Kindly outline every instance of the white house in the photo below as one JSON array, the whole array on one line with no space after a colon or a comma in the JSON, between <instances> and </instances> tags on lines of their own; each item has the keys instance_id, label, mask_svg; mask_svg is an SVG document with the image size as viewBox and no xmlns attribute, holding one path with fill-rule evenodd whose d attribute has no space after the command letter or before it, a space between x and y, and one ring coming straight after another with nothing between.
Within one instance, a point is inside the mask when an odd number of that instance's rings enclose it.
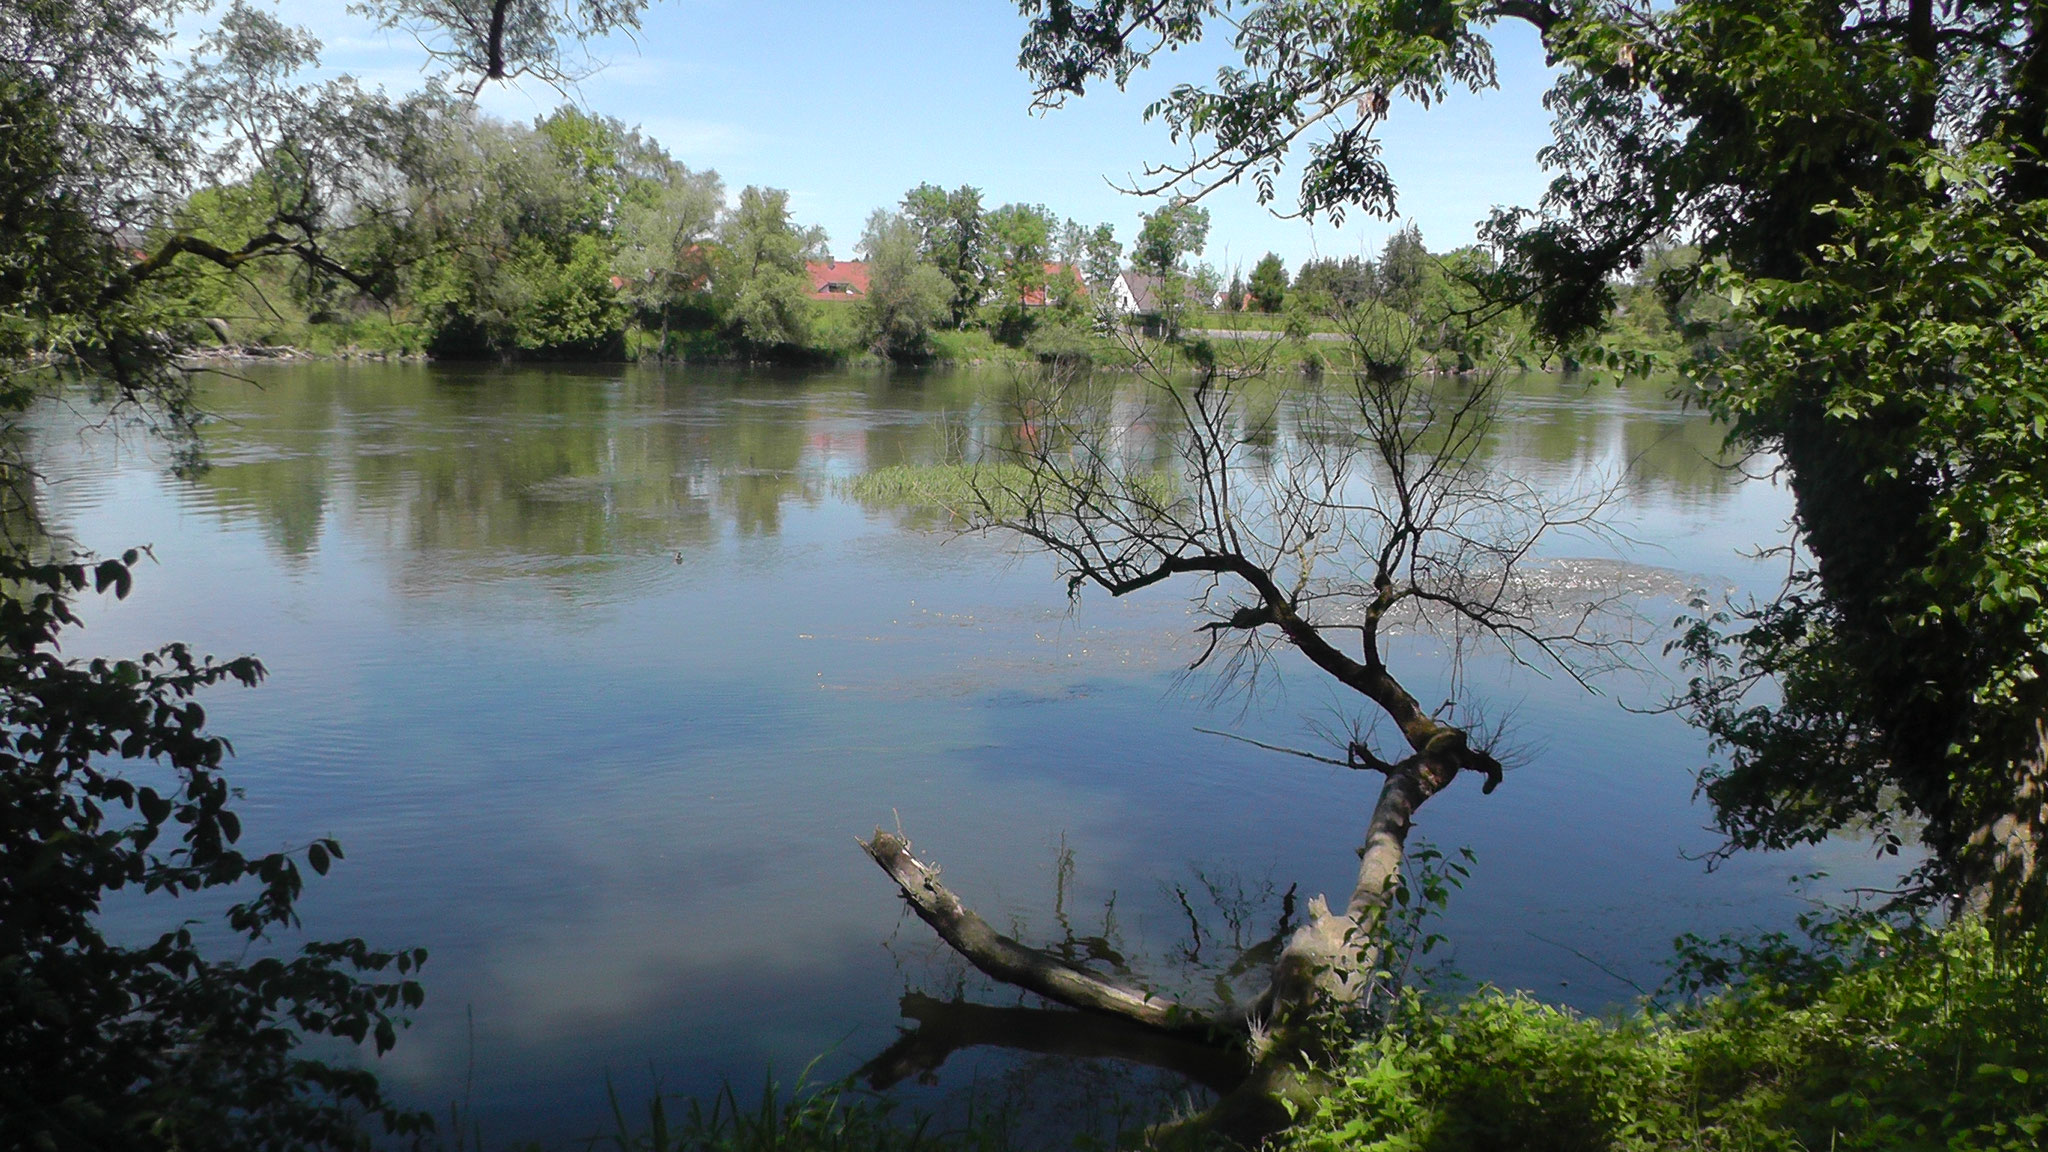
<instances>
[{"instance_id":1,"label":"white house","mask_svg":"<svg viewBox=\"0 0 2048 1152\"><path fill-rule=\"evenodd\" d=\"M1127 270L1119 273L1111 286L1112 299L1117 313L1127 316L1157 313L1160 285L1160 277Z\"/></svg>"}]
</instances>

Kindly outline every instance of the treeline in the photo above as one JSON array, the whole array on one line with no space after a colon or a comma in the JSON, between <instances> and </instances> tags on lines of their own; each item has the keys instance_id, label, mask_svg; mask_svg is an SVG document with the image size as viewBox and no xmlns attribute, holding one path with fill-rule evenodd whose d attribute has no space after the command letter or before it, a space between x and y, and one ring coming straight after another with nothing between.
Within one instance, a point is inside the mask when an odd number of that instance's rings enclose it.
<instances>
[{"instance_id":1,"label":"treeline","mask_svg":"<svg viewBox=\"0 0 2048 1152\"><path fill-rule=\"evenodd\" d=\"M794 218L786 191L750 185L731 196L716 171L691 168L622 122L566 106L528 125L501 121L431 94L400 109L385 159L353 194L322 205L321 259L269 250L243 262L180 258L148 281L153 306L179 327L178 339L238 346L278 345L423 354L446 359L725 360L827 361L866 353L908 362L1017 353L1047 357L1115 353L1099 334L1114 323L1143 320L1154 335L1243 324L1243 313L1282 315L1297 332L1329 330L1335 318L1364 309L1388 310L1416 325L1416 348L1438 368L1468 368L1505 346L1529 347L1528 325L1514 312L1479 315L1492 256L1476 245L1432 255L1413 225L1391 236L1376 258L1312 259L1290 277L1280 256L1269 253L1246 274L1200 262L1210 230L1206 209L1177 202L1143 215L1128 252L1112 223L1083 224L1035 203L985 204L981 189L921 184L870 216L851 253L861 262L856 282L823 292L810 267L833 260L827 233ZM225 250L263 233L305 181L271 166L246 179L200 188L133 244L139 254L186 242ZM1114 282L1128 270L1143 299L1119 298ZM1637 342L1662 346L1674 329L1653 324Z\"/></svg>"},{"instance_id":2,"label":"treeline","mask_svg":"<svg viewBox=\"0 0 2048 1152\"><path fill-rule=\"evenodd\" d=\"M564 107L530 125L499 122L460 102L416 102L374 194L328 206L321 261L276 251L239 263L181 259L150 283L156 305L191 329L179 334L235 344L306 341L459 358L611 359L820 358L867 350L907 361L931 357L940 332L979 332L1009 347L1082 336L1093 318L1089 302L1117 273L1124 253L1111 224L1084 225L1032 204L985 205L980 189L921 185L871 216L855 247L867 278L846 305L816 300L808 265L832 259L825 231L795 220L783 190L750 186L730 197L718 173L683 165L653 140L615 120ZM196 191L134 247L155 253L179 237L226 250L261 232L295 182L268 173ZM1200 223L1151 246L1154 257L1173 267L1206 232L1206 214L1174 206L1154 215Z\"/></svg>"},{"instance_id":3,"label":"treeline","mask_svg":"<svg viewBox=\"0 0 2048 1152\"><path fill-rule=\"evenodd\" d=\"M1377 256L1318 257L1303 262L1291 276L1281 256L1268 251L1247 273L1236 269L1218 297L1219 316L1209 318L1217 326L1243 329L1271 325L1302 332L1327 331L1363 312L1387 313L1401 326L1428 368L1466 371L1502 355L1532 367L1574 368L1584 359L1630 357L1645 365L1654 356L1667 365L1702 347L1731 338L1727 301L1699 289L1699 251L1684 245L1652 246L1639 270L1611 286L1615 301L1599 337L1559 349L1538 338L1526 310L1503 305L1498 262L1490 249L1473 244L1433 254L1412 222L1388 238ZM1196 278L1215 274L1198 265Z\"/></svg>"}]
</instances>

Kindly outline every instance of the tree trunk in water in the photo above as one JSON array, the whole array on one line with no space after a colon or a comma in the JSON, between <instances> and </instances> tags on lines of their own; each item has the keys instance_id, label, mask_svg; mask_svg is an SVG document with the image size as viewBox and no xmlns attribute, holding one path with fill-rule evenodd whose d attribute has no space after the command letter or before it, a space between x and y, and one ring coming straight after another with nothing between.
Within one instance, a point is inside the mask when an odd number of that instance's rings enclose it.
<instances>
[{"instance_id":1,"label":"tree trunk in water","mask_svg":"<svg viewBox=\"0 0 2048 1152\"><path fill-rule=\"evenodd\" d=\"M990 977L1072 1008L1118 1016L1160 1030L1198 1032L1208 1030L1214 1022L1166 998L1115 983L997 932L938 881L938 869L911 856L908 839L878 829L870 840L860 842L863 849L896 882L913 911L953 949Z\"/></svg>"},{"instance_id":2,"label":"tree trunk in water","mask_svg":"<svg viewBox=\"0 0 2048 1152\"><path fill-rule=\"evenodd\" d=\"M1341 1012L1367 995L1379 967L1386 914L1396 889L1415 811L1454 779L1467 759L1482 767L1494 767L1492 760L1457 743L1434 754L1422 752L1384 768L1385 780L1367 827L1356 882L1342 913L1333 913L1321 896L1310 901L1308 920L1290 936L1275 964L1269 987L1246 1015L1217 1019L1143 989L1125 987L998 933L938 881L938 869L912 856L906 838L879 830L861 847L895 882L914 912L959 954L988 976L1074 1009L1117 1017L1156 1031L1238 1052L1248 1059L1249 1071L1209 1112L1186 1123L1251 1145L1278 1131L1327 1087L1320 1070L1332 1066L1341 1032Z\"/></svg>"},{"instance_id":3,"label":"tree trunk in water","mask_svg":"<svg viewBox=\"0 0 2048 1152\"><path fill-rule=\"evenodd\" d=\"M1271 985L1260 1001L1251 1033L1252 1070L1240 1086L1226 1095L1197 1123L1249 1146L1282 1129L1329 1088L1326 1069L1334 1066L1343 1032L1341 1013L1366 996L1380 967L1387 911L1394 897L1415 812L1458 774L1458 760L1422 753L1390 767L1366 831L1356 883L1343 914L1333 914L1321 897L1310 901L1308 919L1288 941L1275 965Z\"/></svg>"}]
</instances>

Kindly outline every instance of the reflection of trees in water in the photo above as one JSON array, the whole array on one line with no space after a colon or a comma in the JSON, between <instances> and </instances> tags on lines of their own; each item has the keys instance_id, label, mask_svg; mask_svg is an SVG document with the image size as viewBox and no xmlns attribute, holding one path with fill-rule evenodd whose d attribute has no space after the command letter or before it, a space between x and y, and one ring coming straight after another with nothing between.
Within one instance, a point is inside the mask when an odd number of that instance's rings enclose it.
<instances>
[{"instance_id":1,"label":"reflection of trees in water","mask_svg":"<svg viewBox=\"0 0 2048 1152\"><path fill-rule=\"evenodd\" d=\"M963 463L1028 449L1049 432L1008 372L755 373L729 369L447 369L418 366L322 364L263 372L260 389L233 382L216 385L209 401L222 416L205 429L211 466L195 484L224 514L255 520L273 550L286 558L310 555L330 519L411 555L590 560L606 567L615 557L704 548L728 532L750 537L775 537L790 502L818 503L835 476L894 465ZM1594 388L1563 378L1531 376L1512 385L1510 405L1522 418L1503 421L1486 454L1571 471L1597 461L1630 465L1629 485L1636 493L1706 498L1726 492L1735 478L1718 464L1719 435L1707 421L1678 410L1656 383ZM1095 380L1125 459L1164 470L1178 457L1172 423L1151 412L1158 399L1127 374L1101 372ZM1270 467L1278 437L1318 435L1297 416L1304 383L1268 385L1253 407L1282 417L1247 419L1242 447L1247 467ZM917 526L944 527L946 517L928 512L908 514Z\"/></svg>"},{"instance_id":2,"label":"reflection of trees in water","mask_svg":"<svg viewBox=\"0 0 2048 1152\"><path fill-rule=\"evenodd\" d=\"M1479 458L1498 467L1563 476L1584 474L1589 468L1625 472L1624 485L1636 498L1702 499L1726 494L1740 477L1721 463L1721 432L1702 415L1680 408L1661 383L1647 381L1594 385L1569 377L1532 374L1504 382L1506 417L1491 432ZM929 453L921 457L902 451L870 454L870 468L904 464L945 465L1006 458L1038 448L1048 431L1026 395L999 378L973 395L962 420L943 438L920 437L916 442ZM1093 407L1115 431L1121 461L1140 470L1170 469L1180 457L1175 420L1158 418L1158 396L1132 375L1099 372L1089 384L1105 394ZM1309 443L1350 436L1351 428L1321 428L1304 415L1314 381L1241 381L1246 401L1239 428L1243 464L1270 469L1283 436ZM1432 387L1448 395L1471 386L1466 378L1442 377Z\"/></svg>"},{"instance_id":3,"label":"reflection of trees in water","mask_svg":"<svg viewBox=\"0 0 2048 1152\"><path fill-rule=\"evenodd\" d=\"M819 442L834 453L924 455L956 425L931 411L957 401L960 389L831 376L759 376L726 371L590 373L545 370L451 371L415 367L318 365L268 375L262 389L218 385L211 400L224 417L206 430L212 466L195 483L224 513L254 518L273 547L288 557L313 550L329 515L410 553L599 559L704 546L726 528L745 536L775 536L788 501L820 499ZM828 437L822 429L853 427L852 436Z\"/></svg>"},{"instance_id":4,"label":"reflection of trees in water","mask_svg":"<svg viewBox=\"0 0 2048 1152\"><path fill-rule=\"evenodd\" d=\"M1699 412L1682 408L1669 394L1669 384L1653 380L1595 383L1576 377L1529 374L1510 388L1510 418L1501 423L1498 442L1489 447L1494 458L1516 458L1575 472L1594 465L1625 472L1624 483L1632 497L1697 500L1726 494L1739 480L1739 475L1723 465L1723 431Z\"/></svg>"}]
</instances>

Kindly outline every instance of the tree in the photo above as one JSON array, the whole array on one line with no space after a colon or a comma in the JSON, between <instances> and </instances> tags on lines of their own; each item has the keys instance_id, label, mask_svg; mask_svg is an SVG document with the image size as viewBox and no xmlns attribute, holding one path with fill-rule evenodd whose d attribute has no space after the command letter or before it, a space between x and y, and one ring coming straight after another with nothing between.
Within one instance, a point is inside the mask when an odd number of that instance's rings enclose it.
<instances>
[{"instance_id":1,"label":"tree","mask_svg":"<svg viewBox=\"0 0 2048 1152\"><path fill-rule=\"evenodd\" d=\"M1122 270L1122 244L1115 239L1114 225L1104 223L1096 226L1088 235L1081 264L1086 281L1092 292L1103 293Z\"/></svg>"},{"instance_id":2,"label":"tree","mask_svg":"<svg viewBox=\"0 0 2048 1152\"><path fill-rule=\"evenodd\" d=\"M647 313L657 313L660 355L668 356L669 330L681 302L706 294L712 271L711 245L724 204L724 185L715 171L693 171L672 159L652 141L640 141L635 133L628 155L631 177L617 210L615 232L617 248L613 267L627 284L626 293L646 320Z\"/></svg>"},{"instance_id":3,"label":"tree","mask_svg":"<svg viewBox=\"0 0 2048 1152\"><path fill-rule=\"evenodd\" d=\"M1087 227L1074 219L1069 218L1061 222L1054 233L1051 248L1055 261L1078 269L1086 257L1090 232Z\"/></svg>"},{"instance_id":4,"label":"tree","mask_svg":"<svg viewBox=\"0 0 2048 1152\"><path fill-rule=\"evenodd\" d=\"M1204 252L1209 226L1209 215L1206 209L1192 203L1174 202L1142 216L1142 227L1131 253L1133 261L1141 270L1163 278L1180 271L1185 260Z\"/></svg>"},{"instance_id":5,"label":"tree","mask_svg":"<svg viewBox=\"0 0 2048 1152\"><path fill-rule=\"evenodd\" d=\"M989 238L981 207L981 190L965 185L950 193L927 182L905 193L901 210L920 230L922 255L941 270L954 285L952 326L962 326L980 303L988 284L987 249Z\"/></svg>"},{"instance_id":6,"label":"tree","mask_svg":"<svg viewBox=\"0 0 2048 1152\"><path fill-rule=\"evenodd\" d=\"M1009 203L986 216L992 293L999 299L990 328L999 340L1020 347L1035 325L1030 308L1033 300L1044 301L1047 287L1047 273L1054 222L1050 213L1044 207Z\"/></svg>"},{"instance_id":7,"label":"tree","mask_svg":"<svg viewBox=\"0 0 2048 1152\"><path fill-rule=\"evenodd\" d=\"M150 395L173 420L185 414L184 380L171 362L200 317L177 313L178 294L152 291L166 276L200 263L231 273L273 257L370 291L379 285L374 272L344 263L333 246L338 233L385 210L385 181L411 127L409 111L344 79L306 85L297 78L316 58L317 42L256 9L231 4L188 62L174 67L161 59L176 5L143 8L88 0L8 6L0 23L0 57L11 62L0 85L8 127L7 229L0 229L0 321L15 356L58 358L85 364L132 396ZM174 213L198 189L232 183L243 187L246 233L212 239L177 227Z\"/></svg>"},{"instance_id":8,"label":"tree","mask_svg":"<svg viewBox=\"0 0 2048 1152\"><path fill-rule=\"evenodd\" d=\"M407 30L443 68L442 78L457 81L473 78L468 94L473 98L487 82L531 76L560 91L592 73L597 65L586 56L580 63L569 58L585 41L622 30L630 33L639 27L639 14L648 0L570 0L566 3L551 3L546 0L366 0L361 9L387 28Z\"/></svg>"},{"instance_id":9,"label":"tree","mask_svg":"<svg viewBox=\"0 0 2048 1152\"><path fill-rule=\"evenodd\" d=\"M919 230L906 216L879 209L870 215L859 249L869 266L869 292L858 304L863 337L875 353L895 360L920 361L930 357L931 329L948 317L954 287L939 269L921 258Z\"/></svg>"},{"instance_id":10,"label":"tree","mask_svg":"<svg viewBox=\"0 0 2048 1152\"><path fill-rule=\"evenodd\" d=\"M443 357L568 357L622 354L627 308L612 280L618 247L613 229L634 176L628 171L625 149L644 145L621 125L565 107L527 127L502 123L458 109L434 123L433 156L412 166L423 213L439 234L421 273L420 299L432 308L432 350Z\"/></svg>"},{"instance_id":11,"label":"tree","mask_svg":"<svg viewBox=\"0 0 2048 1152\"><path fill-rule=\"evenodd\" d=\"M195 693L224 681L255 685L263 670L252 657L216 663L175 644L132 660L65 661L55 654L62 632L78 625L72 601L87 588L126 595L138 553L97 563L30 564L0 553L0 573L11 589L0 601L0 1003L0 1100L11 1140L23 1147L355 1148L359 1114L377 1115L394 1132L419 1130L426 1120L386 1103L374 1074L303 1054L305 1037L325 1035L391 1048L400 1011L421 1004L421 986L410 977L426 953L373 951L359 940L304 945L296 959L267 956L272 931L299 925L294 905L304 883L295 855L323 875L342 851L332 840L313 840L298 852L246 856L233 846L241 834L222 769L228 743L207 731ZM187 924L140 945L119 944L103 935L96 916L106 895L128 887L167 895L243 887L246 898L228 911L227 921L257 952L256 959L222 960L203 954ZM124 762L153 762L166 772L158 787L139 785L115 769Z\"/></svg>"},{"instance_id":12,"label":"tree","mask_svg":"<svg viewBox=\"0 0 2048 1152\"><path fill-rule=\"evenodd\" d=\"M1381 297L1389 306L1411 315L1419 315L1423 310L1426 296L1434 280L1442 279L1416 225L1410 223L1389 237L1373 267L1376 285Z\"/></svg>"},{"instance_id":13,"label":"tree","mask_svg":"<svg viewBox=\"0 0 2048 1152\"><path fill-rule=\"evenodd\" d=\"M1042 206L1009 204L989 213L986 219L995 288L1005 301L1020 306L1032 296L1043 292L1046 281L1046 265L1053 254L1051 246L1054 223L1051 214Z\"/></svg>"},{"instance_id":14,"label":"tree","mask_svg":"<svg viewBox=\"0 0 2048 1152\"><path fill-rule=\"evenodd\" d=\"M1092 588L1123 597L1175 580L1189 585L1208 640L1195 668L1222 657L1226 674L1244 674L1288 651L1378 715L1357 723L1333 762L1378 780L1379 797L1365 828L1356 885L1339 908L1311 900L1306 921L1279 942L1270 984L1249 1003L1201 1004L1121 983L995 932L947 889L900 835L877 831L866 849L940 938L987 974L1070 1008L1115 1018L1160 1040L1231 1052L1249 1069L1202 1122L1252 1142L1313 1100L1340 1041L1339 1020L1385 991L1381 947L1390 909L1407 899L1400 876L1408 832L1420 807L1469 772L1491 793L1502 777L1479 712L1448 703L1432 711L1413 694L1385 644L1396 628L1495 643L1582 677L1627 654L1626 614L1602 598L1581 602L1529 571L1531 550L1556 533L1598 532L1613 492L1594 487L1561 500L1486 467L1479 452L1495 429L1498 375L1446 386L1408 370L1416 328L1385 307L1351 312L1347 337L1367 371L1312 397L1291 417L1255 384L1148 358L1149 403L1137 404L1091 377L1053 373L1024 402L1038 433L976 481L975 523L1016 534L1054 555L1073 594ZM1138 429L1172 429L1163 446Z\"/></svg>"},{"instance_id":15,"label":"tree","mask_svg":"<svg viewBox=\"0 0 2048 1152\"><path fill-rule=\"evenodd\" d=\"M2045 828L2038 808L2048 798L2041 676L2048 653L2048 516L2048 200L2014 201L2005 190L2019 159L2001 143L1955 156L1930 152L1915 167L1915 182L1941 195L1888 204L1869 192L1828 211L1838 230L1797 280L1721 273L1714 287L1738 300L1746 332L1724 356L1707 404L1746 441L1799 452L1801 518L1817 557L1774 602L1730 612L1702 605L1685 642L1694 667L1685 702L1728 755L1704 780L1734 844L1753 848L1800 842L1852 823L1871 826L1888 851L1915 833L1936 853L1929 879L2025 921L2048 913L2036 854ZM1805 427L1813 392L1826 397L1824 440ZM1912 512L1912 520L1852 533L1860 516ZM1758 683L1776 683L1782 697L1767 709L1753 699Z\"/></svg>"},{"instance_id":16,"label":"tree","mask_svg":"<svg viewBox=\"0 0 2048 1152\"><path fill-rule=\"evenodd\" d=\"M1869 265L1847 254L1849 241L1915 233L1949 208L1960 187L1942 166L1982 164L1988 148L2007 152L1981 190L2008 244L2031 252L2026 207L2048 194L2048 8L1998 3L1765 4L1754 0L1689 0L1650 9L1625 1L1494 0L1452 7L1391 0L1321 4L1271 0L1231 14L1240 59L1213 86L1181 85L1154 107L1192 157L1154 170L1145 190L1191 197L1245 179L1268 201L1295 147L1306 148L1295 212L1394 214L1395 188L1371 131L1401 94L1428 106L1454 87L1485 88L1495 79L1487 28L1504 19L1531 25L1560 74L1549 98L1558 131L1543 157L1557 175L1539 206L1496 212L1485 233L1501 257L1489 294L1531 306L1537 332L1562 346L1600 328L1621 275L1656 241L1683 234L1703 257L1691 280L1811 293L1811 306L1787 307L1778 291L1736 297L1735 319L1762 334L1737 352L1738 365L1696 360L1688 375L1744 447L1776 456L1795 495L1802 562L1786 599L1751 613L1730 641L1738 682L1775 688L1736 707L1714 687L1695 716L1732 758L1708 783L1731 846L1815 840L1853 820L1914 823L1930 854L1916 885L1924 897L1986 896L2001 873L1999 904L2027 916L2043 903L2048 761L2048 660L2025 628L1955 615L1952 575L2032 572L2031 544L2001 532L1961 538L1948 513L1992 493L1974 486L1975 469L1924 450L1961 450L1967 423L1947 398L1963 368L1945 341L1876 349L1895 388L1882 406L1866 402L1859 363L1844 355L1797 363L1784 352L1845 333L1881 333L1867 322L1924 287L1887 278L1912 262ZM1032 23L1021 58L1052 104L1101 79L1117 82L1200 36L1216 8L1202 0L1025 0ZM2014 334L2019 360L2003 359L1982 408L2024 418L2035 349ZM2002 305L1985 296L1943 303L1971 331L2001 330ZM1997 499L2048 494L2033 475L2015 472ZM1859 297L1835 291L1850 268L1865 290Z\"/></svg>"},{"instance_id":17,"label":"tree","mask_svg":"<svg viewBox=\"0 0 2048 1152\"><path fill-rule=\"evenodd\" d=\"M388 1049L407 1010L421 1003L417 950L378 952L356 939L284 949L272 935L296 927L303 865L324 874L341 848L318 838L289 853L243 854L222 738L210 732L196 694L223 681L254 684L262 669L252 657L216 663L176 643L129 660L66 661L56 651L86 590L126 594L137 558L48 561L50 540L15 523L0 539L0 1107L6 1143L30 1148L360 1148L367 1117L400 1134L425 1123L390 1106L373 1072L338 1062L336 1040ZM264 266L288 269L310 293L338 283L368 295L389 289L408 233L400 172L435 96L397 104L342 80L305 82L318 45L260 11L234 3L189 59L170 54L173 26L201 4L7 0L0 11L0 419L11 419L56 377L49 365L79 366L175 429L189 428L189 382L176 357L193 339L183 277L207 268L232 275ZM190 922L134 944L108 939L97 918L106 895L127 888L163 900L183 892L242 897L225 914L244 955L223 960ZM529 5L487 35L496 64L540 64L586 6ZM422 5L423 29L458 10Z\"/></svg>"},{"instance_id":18,"label":"tree","mask_svg":"<svg viewBox=\"0 0 2048 1152\"><path fill-rule=\"evenodd\" d=\"M1376 281L1373 265L1353 255L1340 261L1334 258L1313 259L1303 263L1296 273L1289 300L1299 300L1307 307L1320 311L1336 308L1350 309L1359 306L1375 295Z\"/></svg>"},{"instance_id":19,"label":"tree","mask_svg":"<svg viewBox=\"0 0 2048 1152\"><path fill-rule=\"evenodd\" d=\"M717 280L718 290L728 303L725 310L729 323L739 337L757 346L802 345L810 334L810 284L806 263L823 257L825 233L817 227L799 228L789 215L787 191L750 186L744 189L721 229L722 252Z\"/></svg>"},{"instance_id":20,"label":"tree","mask_svg":"<svg viewBox=\"0 0 2048 1152\"><path fill-rule=\"evenodd\" d=\"M1268 252L1254 267L1246 287L1252 305L1261 312L1272 313L1280 311L1284 303L1288 284L1288 278L1284 264L1277 254Z\"/></svg>"}]
</instances>

